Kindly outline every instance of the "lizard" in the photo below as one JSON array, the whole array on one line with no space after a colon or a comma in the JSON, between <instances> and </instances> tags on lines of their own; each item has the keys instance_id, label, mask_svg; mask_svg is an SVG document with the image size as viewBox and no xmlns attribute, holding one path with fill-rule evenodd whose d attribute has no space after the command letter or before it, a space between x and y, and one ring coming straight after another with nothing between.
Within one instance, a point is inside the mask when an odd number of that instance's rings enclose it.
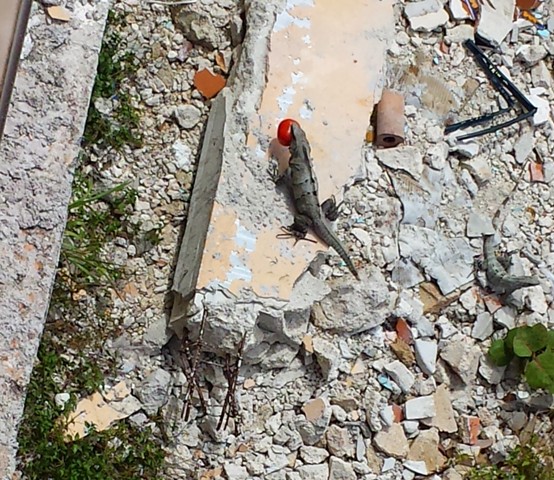
<instances>
[{"instance_id":1,"label":"lizard","mask_svg":"<svg viewBox=\"0 0 554 480\"><path fill-rule=\"evenodd\" d=\"M323 241L334 249L345 263L352 274L359 280L359 275L351 259L335 233L329 227L324 218L334 222L338 217L339 213L334 197L329 198L320 205L318 197L318 185L311 156L311 149L305 133L297 123L291 123L291 142L289 148L290 153L289 168L280 176L274 175L274 180L278 181L289 172L291 181L293 199L296 212L293 224L282 228L289 235L299 239L304 239L309 227Z\"/></svg>"},{"instance_id":2,"label":"lizard","mask_svg":"<svg viewBox=\"0 0 554 480\"><path fill-rule=\"evenodd\" d=\"M494 235L486 235L484 241L484 265L487 281L491 289L496 293L501 295L508 296L515 291L525 287L534 286L540 283L536 277L532 276L518 276L509 274L497 257L495 252Z\"/></svg>"}]
</instances>

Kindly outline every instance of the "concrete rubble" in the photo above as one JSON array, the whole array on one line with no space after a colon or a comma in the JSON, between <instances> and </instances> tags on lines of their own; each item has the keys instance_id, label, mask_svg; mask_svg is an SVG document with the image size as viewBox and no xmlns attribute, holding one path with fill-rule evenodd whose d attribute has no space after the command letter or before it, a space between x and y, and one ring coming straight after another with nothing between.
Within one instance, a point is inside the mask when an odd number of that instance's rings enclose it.
<instances>
[{"instance_id":1,"label":"concrete rubble","mask_svg":"<svg viewBox=\"0 0 554 480\"><path fill-rule=\"evenodd\" d=\"M172 290L173 300L168 327L154 308L133 316L123 301L115 305L129 330L109 344L121 357L118 388L82 400L76 407L79 419L102 409L102 428L123 417L142 425L157 414L176 419L166 431L175 441L168 449L168 478L280 479L461 479L469 467L455 463L458 457L505 459L529 423L539 419L550 436L553 424L544 411L552 406L552 398L534 391L509 367L494 365L487 354L490 344L516 325L540 323L553 329L554 242L551 237L553 206L553 129L550 104L554 96L544 40L532 28L515 28L513 0L493 0L494 8L482 2L480 17L474 21L460 2L417 1L352 7L357 14L316 2L250 2L244 16L234 15L230 1L216 0L212 17L202 6L158 12L180 29L181 39L162 58L168 81L163 92L192 78L171 77L191 52L186 42L222 52L232 65L226 87L208 103L200 94L165 106L162 93L142 91L152 129L162 120L173 129L163 145L177 174L185 175L191 192L183 241L174 229L167 244L179 250ZM357 282L324 244L276 239L280 226L293 222L286 195L271 184L266 170L270 161L287 157L275 140L276 125L284 117L298 118L309 134L322 200L333 194L344 201L335 229L359 268L361 280ZM498 107L496 95L461 42L477 33L502 48L485 52L540 110L535 118L463 143L443 133L446 124L482 115ZM376 151L366 131L373 106L386 82L406 96L406 132L403 146ZM523 288L504 298L493 293L483 257L483 237L497 234L497 250L511 255L510 273L537 275L541 285ZM190 419L180 417L192 376L182 365L184 347L200 358L195 371L200 391L189 396ZM154 188L143 188L137 206L148 219ZM338 19L349 28L337 29L337 44L326 45L329 29ZM228 402L236 408L226 427L216 428ZM158 273L158 303L161 310L167 279ZM545 179L533 182L530 163L541 164ZM238 364L235 389L228 393L229 368ZM195 69L210 67L207 59L192 57ZM554 17L554 7L542 4L543 17ZM62 391L55 401L68 402ZM142 17L131 4L124 8Z\"/></svg>"}]
</instances>

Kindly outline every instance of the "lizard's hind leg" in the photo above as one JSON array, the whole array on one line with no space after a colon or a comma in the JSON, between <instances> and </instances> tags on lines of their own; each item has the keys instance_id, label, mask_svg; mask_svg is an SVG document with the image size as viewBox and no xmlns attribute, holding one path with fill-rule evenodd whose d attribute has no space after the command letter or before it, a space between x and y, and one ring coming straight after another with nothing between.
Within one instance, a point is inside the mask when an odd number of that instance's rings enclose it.
<instances>
[{"instance_id":1,"label":"lizard's hind leg","mask_svg":"<svg viewBox=\"0 0 554 480\"><path fill-rule=\"evenodd\" d=\"M307 234L309 226L311 225L311 221L308 217L301 215L296 215L293 224L289 226L284 226L280 228L286 233L277 235L277 238L288 238L292 237L296 238L296 241L304 240L309 241L316 243L314 240L305 238Z\"/></svg>"},{"instance_id":2,"label":"lizard's hind leg","mask_svg":"<svg viewBox=\"0 0 554 480\"><path fill-rule=\"evenodd\" d=\"M324 215L329 221L336 221L339 216L339 210L343 202L337 205L335 197L332 196L326 200L321 204L321 208Z\"/></svg>"}]
</instances>

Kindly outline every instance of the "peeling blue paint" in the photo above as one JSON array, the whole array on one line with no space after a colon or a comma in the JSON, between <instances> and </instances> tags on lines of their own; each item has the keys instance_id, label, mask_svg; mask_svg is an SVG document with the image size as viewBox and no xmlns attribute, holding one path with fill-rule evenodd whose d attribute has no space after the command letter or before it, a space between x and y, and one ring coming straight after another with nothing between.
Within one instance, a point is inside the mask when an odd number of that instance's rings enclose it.
<instances>
[{"instance_id":1,"label":"peeling blue paint","mask_svg":"<svg viewBox=\"0 0 554 480\"><path fill-rule=\"evenodd\" d=\"M255 234L250 231L243 226L241 226L238 218L235 223L237 229L235 239L236 245L242 247L248 252L253 252L255 248L256 242L256 238Z\"/></svg>"}]
</instances>

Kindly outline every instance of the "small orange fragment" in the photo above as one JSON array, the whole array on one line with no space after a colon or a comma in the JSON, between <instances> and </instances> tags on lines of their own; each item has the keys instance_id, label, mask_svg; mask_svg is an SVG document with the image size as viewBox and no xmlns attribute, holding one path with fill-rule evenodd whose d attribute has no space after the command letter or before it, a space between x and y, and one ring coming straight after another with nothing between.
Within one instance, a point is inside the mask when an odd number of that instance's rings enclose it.
<instances>
[{"instance_id":1,"label":"small orange fragment","mask_svg":"<svg viewBox=\"0 0 554 480\"><path fill-rule=\"evenodd\" d=\"M409 345L413 343L413 335L411 330L407 322L402 318L398 318L396 325L396 330L398 337L402 339L405 343Z\"/></svg>"},{"instance_id":2,"label":"small orange fragment","mask_svg":"<svg viewBox=\"0 0 554 480\"><path fill-rule=\"evenodd\" d=\"M532 182L544 182L545 179L544 174L544 167L542 163L531 161L529 165L530 174L530 178Z\"/></svg>"},{"instance_id":3,"label":"small orange fragment","mask_svg":"<svg viewBox=\"0 0 554 480\"><path fill-rule=\"evenodd\" d=\"M528 10L532 10L538 7L540 3L540 0L516 0L516 6L521 10L527 11Z\"/></svg>"},{"instance_id":4,"label":"small orange fragment","mask_svg":"<svg viewBox=\"0 0 554 480\"><path fill-rule=\"evenodd\" d=\"M204 69L197 72L194 77L194 85L204 97L208 99L212 98L224 88L226 84L226 81L224 77L218 74L212 74L208 69Z\"/></svg>"},{"instance_id":5,"label":"small orange fragment","mask_svg":"<svg viewBox=\"0 0 554 480\"><path fill-rule=\"evenodd\" d=\"M395 423L400 423L404 418L402 407L398 405L394 404L392 404L392 409Z\"/></svg>"}]
</instances>

